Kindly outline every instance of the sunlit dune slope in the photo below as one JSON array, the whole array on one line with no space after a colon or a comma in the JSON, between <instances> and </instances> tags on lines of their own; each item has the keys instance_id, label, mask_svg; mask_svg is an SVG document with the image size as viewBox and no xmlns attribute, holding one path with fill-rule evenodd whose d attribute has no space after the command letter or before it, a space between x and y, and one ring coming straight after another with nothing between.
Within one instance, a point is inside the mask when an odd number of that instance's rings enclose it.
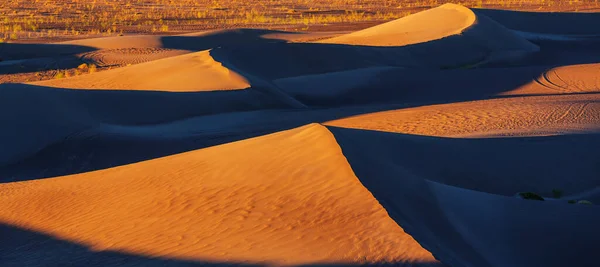
<instances>
[{"instance_id":1,"label":"sunlit dune slope","mask_svg":"<svg viewBox=\"0 0 600 267\"><path fill-rule=\"evenodd\" d=\"M14 183L0 184L0 222L50 235L54 237L88 246L92 250L112 250L139 255L222 262L250 262L282 265L332 262L341 263L434 261L430 253L423 249L392 220L366 188L358 181L331 133L323 126L312 124L300 128L214 147L105 170L62 177ZM58 264L69 258L68 250L61 255L46 255L44 261Z\"/></svg>"},{"instance_id":2,"label":"sunlit dune slope","mask_svg":"<svg viewBox=\"0 0 600 267\"><path fill-rule=\"evenodd\" d=\"M467 102L433 105L367 114L333 121L326 124L335 126L431 136L462 137L477 137L540 135L547 135L596 131L600 131L600 94L584 94L582 95L542 96L516 97Z\"/></svg>"},{"instance_id":3,"label":"sunlit dune slope","mask_svg":"<svg viewBox=\"0 0 600 267\"><path fill-rule=\"evenodd\" d=\"M250 87L249 82L241 75L225 67L211 56L211 52L208 50L200 52L163 59L127 67L87 75L83 75L65 79L51 80L33 83L37 85L63 88L92 89L137 90L152 90L181 92L190 91L227 90L244 89Z\"/></svg>"},{"instance_id":4,"label":"sunlit dune slope","mask_svg":"<svg viewBox=\"0 0 600 267\"><path fill-rule=\"evenodd\" d=\"M553 68L543 73L536 81L541 85L547 88L551 93L571 93L600 92L600 63L595 63L592 64L564 66Z\"/></svg>"},{"instance_id":5,"label":"sunlit dune slope","mask_svg":"<svg viewBox=\"0 0 600 267\"><path fill-rule=\"evenodd\" d=\"M476 15L469 9L460 5L450 4L446 4L441 6L369 28L344 35L320 41L324 43L378 46L399 46L430 41L440 39L452 35L456 35L461 33L466 29L472 26L477 20Z\"/></svg>"},{"instance_id":6,"label":"sunlit dune slope","mask_svg":"<svg viewBox=\"0 0 600 267\"><path fill-rule=\"evenodd\" d=\"M80 59L87 64L93 64L98 67L118 67L147 62L164 58L172 57L184 54L191 53L187 50L178 50L158 48L122 48L120 49L106 49L85 53L80 55Z\"/></svg>"},{"instance_id":7,"label":"sunlit dune slope","mask_svg":"<svg viewBox=\"0 0 600 267\"><path fill-rule=\"evenodd\" d=\"M486 49L488 53L487 60L497 60L522 56L538 50L537 46L516 35L506 28L483 15L478 14L463 6L454 4L446 4L441 6L360 31L322 41L326 43L355 45L378 46L401 46L432 41L450 37L458 38L454 40L440 40L440 48L453 42L462 42L462 46L474 46L474 49ZM451 45L445 49L445 53L453 53L453 49Z\"/></svg>"}]
</instances>

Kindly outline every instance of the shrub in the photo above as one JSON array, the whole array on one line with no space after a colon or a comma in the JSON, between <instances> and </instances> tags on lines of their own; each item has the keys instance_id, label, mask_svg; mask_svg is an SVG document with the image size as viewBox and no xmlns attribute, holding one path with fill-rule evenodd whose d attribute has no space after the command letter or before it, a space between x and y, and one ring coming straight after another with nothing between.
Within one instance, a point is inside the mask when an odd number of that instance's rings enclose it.
<instances>
[{"instance_id":1,"label":"shrub","mask_svg":"<svg viewBox=\"0 0 600 267\"><path fill-rule=\"evenodd\" d=\"M553 198L557 198L558 199L562 197L563 196L563 192L561 190L557 189L553 189L552 192Z\"/></svg>"},{"instance_id":2,"label":"shrub","mask_svg":"<svg viewBox=\"0 0 600 267\"><path fill-rule=\"evenodd\" d=\"M544 201L545 199L541 196L535 193L531 192L521 192L517 194L517 196L523 199L532 200Z\"/></svg>"}]
</instances>

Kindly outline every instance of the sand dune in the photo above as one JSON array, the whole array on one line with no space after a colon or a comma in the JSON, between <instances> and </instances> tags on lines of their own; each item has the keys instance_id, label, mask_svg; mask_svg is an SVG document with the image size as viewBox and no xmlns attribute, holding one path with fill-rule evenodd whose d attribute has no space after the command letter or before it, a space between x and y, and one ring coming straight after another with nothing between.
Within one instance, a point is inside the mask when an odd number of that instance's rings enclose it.
<instances>
[{"instance_id":1,"label":"sand dune","mask_svg":"<svg viewBox=\"0 0 600 267\"><path fill-rule=\"evenodd\" d=\"M62 42L60 44L90 47L98 49L114 49L137 48L161 48L187 50L193 51L204 50L220 46L229 45L286 41L302 34L285 34L284 32L278 31L255 29L227 29L225 30L214 30L170 36L152 35L141 35L110 37L87 39Z\"/></svg>"},{"instance_id":2,"label":"sand dune","mask_svg":"<svg viewBox=\"0 0 600 267\"><path fill-rule=\"evenodd\" d=\"M373 46L403 46L436 40L440 42L440 48L444 47L446 53L453 53L452 47L443 43L451 41L442 38L455 37L455 42L461 42L463 46L471 46L475 49L479 50L483 49L487 50L486 61L505 60L509 58L517 58L539 50L538 47L515 34L506 28L483 15L475 13L471 10L460 5L452 4L445 4L438 7L364 30L322 41L326 43Z\"/></svg>"},{"instance_id":3,"label":"sand dune","mask_svg":"<svg viewBox=\"0 0 600 267\"><path fill-rule=\"evenodd\" d=\"M379 46L401 46L441 39L448 36L460 34L466 29L476 23L477 19L475 14L469 9L460 5L450 4L446 4L441 6L421 12L396 20L334 38L323 40L324 43Z\"/></svg>"},{"instance_id":4,"label":"sand dune","mask_svg":"<svg viewBox=\"0 0 600 267\"><path fill-rule=\"evenodd\" d=\"M446 69L461 68L494 62L505 62L515 60L536 53L540 48L484 16L477 16L469 9L456 5L444 5L428 12L424 12L361 31L313 43L280 43L256 44L241 46L225 46L213 50L215 57L251 74L269 80L346 71L365 68L392 67L430 69ZM439 30L434 25L444 24L451 28ZM421 26L430 21L437 21L430 27ZM449 15L444 17L440 18L440 13ZM354 41L344 41L346 37Z\"/></svg>"},{"instance_id":5,"label":"sand dune","mask_svg":"<svg viewBox=\"0 0 600 267\"><path fill-rule=\"evenodd\" d=\"M43 86L65 88L118 90L153 90L178 92L216 90L229 90L244 89L250 87L249 82L241 75L225 67L213 58L210 51L204 51L173 57L128 67L65 79L37 82L33 84Z\"/></svg>"},{"instance_id":6,"label":"sand dune","mask_svg":"<svg viewBox=\"0 0 600 267\"><path fill-rule=\"evenodd\" d=\"M539 96L504 98L489 100L436 105L388 111L358 116L329 122L328 125L344 127L432 136L457 137L478 137L542 135L550 135L587 132L600 132L600 93L589 95Z\"/></svg>"},{"instance_id":7,"label":"sand dune","mask_svg":"<svg viewBox=\"0 0 600 267\"><path fill-rule=\"evenodd\" d=\"M350 129L332 128L333 133L357 176L400 225L435 256L449 266L593 266L597 264L594 254L595 242L600 237L595 225L600 219L597 206L579 206L560 201L528 201L513 197L511 192L532 191L548 195L553 188L563 188L569 193L585 191L598 183L597 169L598 161L594 149L600 140L598 134L574 136L541 137L526 139L507 138L499 139L452 139L416 136Z\"/></svg>"},{"instance_id":8,"label":"sand dune","mask_svg":"<svg viewBox=\"0 0 600 267\"><path fill-rule=\"evenodd\" d=\"M502 10L476 9L477 13L483 14L511 29L524 32L560 35L574 37L588 37L600 35L600 28L591 26L597 24L600 19L600 14L596 13L575 12L530 12Z\"/></svg>"},{"instance_id":9,"label":"sand dune","mask_svg":"<svg viewBox=\"0 0 600 267\"><path fill-rule=\"evenodd\" d=\"M159 48L124 48L120 49L106 49L80 54L81 60L89 64L93 64L100 67L114 67L147 62L159 59L166 58L189 53L187 50L179 50Z\"/></svg>"},{"instance_id":10,"label":"sand dune","mask_svg":"<svg viewBox=\"0 0 600 267\"><path fill-rule=\"evenodd\" d=\"M241 264L248 266L494 266L596 266L595 251L599 234L600 171L597 153L600 137L600 40L594 27L600 20L597 14L551 14L469 9L458 5L450 4L352 33L301 33L248 29L211 31L174 36L126 36L80 40L51 44L5 44L0 51L0 75L33 75L41 65L67 70L87 61L101 67L123 67L74 77L23 84L0 84L0 146L0 235L15 242L0 242L0 266L84 265L89 266L190 266ZM516 192L538 192L548 201L531 201L514 197ZM592 205L568 204L567 200L590 200ZM550 198L557 189L565 195L559 199Z\"/></svg>"},{"instance_id":11,"label":"sand dune","mask_svg":"<svg viewBox=\"0 0 600 267\"><path fill-rule=\"evenodd\" d=\"M538 66L528 66L508 68L485 68L442 70L409 69L394 67L373 67L344 71L277 79L273 81L282 91L308 105L317 106L332 106L366 104L399 103L416 103L423 101L434 103L484 99L496 96L542 95L559 94L588 93L600 92L600 84L597 77L600 73L599 64L592 64L570 65L558 67Z\"/></svg>"},{"instance_id":12,"label":"sand dune","mask_svg":"<svg viewBox=\"0 0 600 267\"><path fill-rule=\"evenodd\" d=\"M596 92L600 92L600 64L586 64L584 65L576 65L553 68L543 73L536 81L541 85L555 92L574 93Z\"/></svg>"},{"instance_id":13,"label":"sand dune","mask_svg":"<svg viewBox=\"0 0 600 267\"><path fill-rule=\"evenodd\" d=\"M1 185L0 201L7 204L0 207L0 222L53 235L65 240L84 244L94 251L115 250L151 256L166 256L180 259L259 263L283 265L336 262L344 263L433 261L432 257L398 226L356 178L331 133L322 126L313 124L305 127L248 140L101 171L70 176ZM58 263L67 255L48 255L44 261Z\"/></svg>"},{"instance_id":14,"label":"sand dune","mask_svg":"<svg viewBox=\"0 0 600 267\"><path fill-rule=\"evenodd\" d=\"M274 96L253 90L178 93L149 91L99 90L71 90L20 84L1 84L0 89L0 105L5 112L0 112L0 121L6 125L11 125L11 131L0 131L0 140L12 140L3 144L3 148L0 152L0 164L6 165L18 162L53 144L61 144L88 131L94 133L96 129L103 133L102 127L141 127L137 132L144 132L143 126L148 126L172 123L191 118L216 114L263 109L288 107L286 103ZM122 135L114 134L109 130L109 136L120 141ZM172 131L179 132L187 128L174 127ZM169 131L158 136L170 136ZM149 137L153 139L158 138L151 133ZM38 136L41 131L44 136Z\"/></svg>"}]
</instances>

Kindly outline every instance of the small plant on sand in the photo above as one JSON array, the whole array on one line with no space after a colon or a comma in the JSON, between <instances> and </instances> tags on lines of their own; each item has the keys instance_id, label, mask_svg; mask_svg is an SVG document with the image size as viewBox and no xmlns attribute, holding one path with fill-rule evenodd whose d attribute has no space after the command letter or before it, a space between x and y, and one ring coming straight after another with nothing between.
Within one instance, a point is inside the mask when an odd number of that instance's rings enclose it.
<instances>
[{"instance_id":1,"label":"small plant on sand","mask_svg":"<svg viewBox=\"0 0 600 267\"><path fill-rule=\"evenodd\" d=\"M535 193L531 192L520 192L516 195L519 197L523 199L532 200L544 201L545 199L541 196Z\"/></svg>"},{"instance_id":2,"label":"small plant on sand","mask_svg":"<svg viewBox=\"0 0 600 267\"><path fill-rule=\"evenodd\" d=\"M64 72L60 71L58 71L56 75L53 77L56 79L61 79L66 77Z\"/></svg>"},{"instance_id":3,"label":"small plant on sand","mask_svg":"<svg viewBox=\"0 0 600 267\"><path fill-rule=\"evenodd\" d=\"M594 204L590 201L586 200L578 200L576 204L591 205L592 205Z\"/></svg>"},{"instance_id":4,"label":"small plant on sand","mask_svg":"<svg viewBox=\"0 0 600 267\"><path fill-rule=\"evenodd\" d=\"M88 73L94 73L98 70L97 69L96 65L92 64L88 64L87 69L88 67Z\"/></svg>"},{"instance_id":5,"label":"small plant on sand","mask_svg":"<svg viewBox=\"0 0 600 267\"><path fill-rule=\"evenodd\" d=\"M553 198L559 199L560 198L564 195L563 194L562 190L557 189L553 189L552 192Z\"/></svg>"}]
</instances>

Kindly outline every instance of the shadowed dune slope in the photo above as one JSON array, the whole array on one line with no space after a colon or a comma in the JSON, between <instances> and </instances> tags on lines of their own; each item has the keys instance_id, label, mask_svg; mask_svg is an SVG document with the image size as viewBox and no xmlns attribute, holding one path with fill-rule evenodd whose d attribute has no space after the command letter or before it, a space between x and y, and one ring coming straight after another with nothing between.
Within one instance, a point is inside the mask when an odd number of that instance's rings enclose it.
<instances>
[{"instance_id":1,"label":"shadowed dune slope","mask_svg":"<svg viewBox=\"0 0 600 267\"><path fill-rule=\"evenodd\" d=\"M355 33L359 36L364 33L366 37L361 37L356 40L345 42L337 40L343 36L317 43L298 43L286 44L282 43L225 47L213 49L215 58L226 61L237 69L267 79L276 79L343 71L372 67L390 67L438 69L458 68L492 62L510 61L539 51L538 47L484 16L476 16L470 9L457 5L445 5L434 9ZM437 21L428 27L405 30L401 27L415 27L430 20ZM438 24L445 24L444 19L449 19L448 25L457 25L450 30L446 28L439 30L434 27ZM448 18L440 15L448 13ZM471 17L475 18L473 22L469 22ZM440 36L437 39L430 36Z\"/></svg>"},{"instance_id":2,"label":"shadowed dune slope","mask_svg":"<svg viewBox=\"0 0 600 267\"><path fill-rule=\"evenodd\" d=\"M540 95L586 93L600 92L600 64L584 64L552 68L544 66L531 66L507 68L486 68L443 70L408 69L393 67L373 67L344 71L277 79L273 81L282 91L308 105L317 106L331 106L382 103L407 103L414 102L443 103L458 101L484 99L495 96L526 95Z\"/></svg>"},{"instance_id":3,"label":"shadowed dune slope","mask_svg":"<svg viewBox=\"0 0 600 267\"><path fill-rule=\"evenodd\" d=\"M226 29L224 30L214 30L169 36L151 35L142 35L111 37L97 38L69 41L57 44L73 45L91 47L98 49L146 48L161 48L187 50L193 51L204 50L220 46L271 42L282 42L294 35L303 35L301 34L288 34L280 31L256 29Z\"/></svg>"},{"instance_id":4,"label":"shadowed dune slope","mask_svg":"<svg viewBox=\"0 0 600 267\"><path fill-rule=\"evenodd\" d=\"M0 185L0 201L5 204L0 209L0 222L43 233L65 240L85 245L95 251L115 251L153 257L162 256L176 259L260 263L281 265L327 263L425 262L434 261L430 253L423 249L392 220L381 206L356 178L331 133L322 125L312 124L297 129L115 168L69 176ZM43 260L54 263L65 254L50 254Z\"/></svg>"},{"instance_id":5,"label":"shadowed dune slope","mask_svg":"<svg viewBox=\"0 0 600 267\"><path fill-rule=\"evenodd\" d=\"M599 163L595 148L600 142L599 135L569 135L548 137L481 139L453 139L413 136L391 133L339 128L330 128L357 176L387 210L391 217L437 258L450 266L597 266L596 243L600 236L597 225L600 220L599 206L567 204L567 200L545 201L530 201L512 197L517 192L532 191L550 195L552 188L562 188L568 194L581 192L600 186L597 174Z\"/></svg>"},{"instance_id":6,"label":"shadowed dune slope","mask_svg":"<svg viewBox=\"0 0 600 267\"><path fill-rule=\"evenodd\" d=\"M7 60L62 56L69 55L73 55L100 50L131 49L162 49L188 51L188 52L205 50L220 46L253 43L282 42L286 41L282 32L256 29L232 29L228 30L218 30L170 36L150 35L140 35L109 37L93 38L62 42L47 44L2 43L0 47L0 58Z\"/></svg>"},{"instance_id":7,"label":"shadowed dune slope","mask_svg":"<svg viewBox=\"0 0 600 267\"><path fill-rule=\"evenodd\" d=\"M33 83L42 86L65 88L84 89L129 90L152 90L182 92L189 91L231 90L250 88L250 82L239 74L223 66L221 62L215 61L211 54L210 50L158 60L145 63L107 71L73 77L65 79L51 80Z\"/></svg>"},{"instance_id":8,"label":"shadowed dune slope","mask_svg":"<svg viewBox=\"0 0 600 267\"><path fill-rule=\"evenodd\" d=\"M600 25L600 13L592 13L578 12L574 13L564 12L533 12L504 10L482 9L475 9L476 12L487 16L508 28L519 31L534 33L551 34L556 34L568 36L595 36L600 37L600 28L595 25Z\"/></svg>"},{"instance_id":9,"label":"shadowed dune slope","mask_svg":"<svg viewBox=\"0 0 600 267\"><path fill-rule=\"evenodd\" d=\"M106 127L109 133L113 132L110 127L149 126L170 123L194 117L215 114L263 109L288 107L276 97L254 90L221 91L182 93L148 91L102 90L73 90L43 87L24 84L1 84L0 89L0 107L6 112L0 112L0 122L4 125L11 125L11 131L0 131L0 140L11 140L4 143L0 155L0 165L17 162L53 144L65 142L89 130ZM109 135L119 138L118 132ZM143 127L136 131L144 132Z\"/></svg>"}]
</instances>

